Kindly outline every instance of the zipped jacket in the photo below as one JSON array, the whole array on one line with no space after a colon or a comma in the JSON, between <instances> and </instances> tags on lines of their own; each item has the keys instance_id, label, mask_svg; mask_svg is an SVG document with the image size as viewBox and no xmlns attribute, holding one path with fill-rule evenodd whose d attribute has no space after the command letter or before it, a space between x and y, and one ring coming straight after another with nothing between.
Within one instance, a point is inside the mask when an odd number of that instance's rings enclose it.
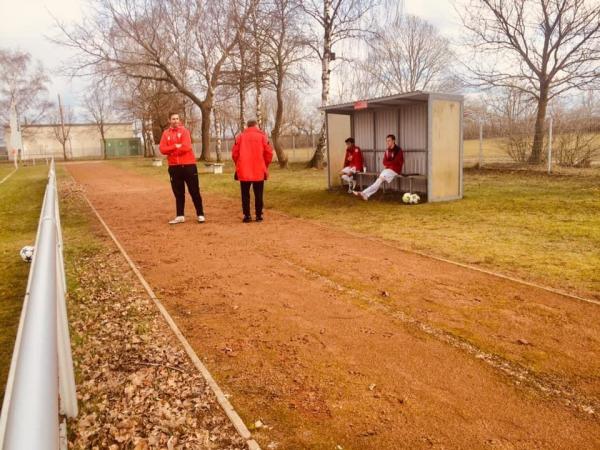
<instances>
[{"instance_id":1,"label":"zipped jacket","mask_svg":"<svg viewBox=\"0 0 600 450\"><path fill-rule=\"evenodd\" d=\"M175 128L170 127L163 132L161 139L159 148L161 153L167 156L169 166L196 164L196 159L192 148L191 137L189 131L181 125ZM176 144L181 144L180 148L176 148Z\"/></svg>"}]
</instances>

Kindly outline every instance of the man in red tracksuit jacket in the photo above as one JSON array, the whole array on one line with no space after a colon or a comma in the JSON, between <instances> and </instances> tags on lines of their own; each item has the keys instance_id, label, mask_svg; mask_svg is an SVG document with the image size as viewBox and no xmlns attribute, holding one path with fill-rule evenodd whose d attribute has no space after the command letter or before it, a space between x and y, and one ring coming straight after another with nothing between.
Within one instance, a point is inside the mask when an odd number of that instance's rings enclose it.
<instances>
[{"instance_id":1,"label":"man in red tracksuit jacket","mask_svg":"<svg viewBox=\"0 0 600 450\"><path fill-rule=\"evenodd\" d=\"M401 174L404 160L403 157L403 150L395 143L396 139L394 135L391 134L386 137L387 148L383 160L384 169L374 183L361 192L354 191L354 194L363 198L365 201L376 192L377 192L383 182L390 183L393 179Z\"/></svg>"},{"instance_id":2,"label":"man in red tracksuit jacket","mask_svg":"<svg viewBox=\"0 0 600 450\"><path fill-rule=\"evenodd\" d=\"M162 154L167 155L169 167L169 172L171 185L176 201L176 217L168 223L173 225L185 222L184 210L185 200L185 185L187 185L188 191L193 201L195 208L198 222L203 223L205 222L202 199L200 193L197 167L194 153L193 152L190 133L185 127L180 124L179 114L175 113L169 113L170 127L163 132L159 147Z\"/></svg>"},{"instance_id":3,"label":"man in red tracksuit jacket","mask_svg":"<svg viewBox=\"0 0 600 450\"><path fill-rule=\"evenodd\" d=\"M363 158L361 149L357 146L356 147L354 138L350 137L345 140L346 146L347 147L344 162L344 166L340 172L341 179L348 184L348 192L351 194L356 185L356 181L354 179L354 175L358 172L363 172Z\"/></svg>"},{"instance_id":4,"label":"man in red tracksuit jacket","mask_svg":"<svg viewBox=\"0 0 600 450\"><path fill-rule=\"evenodd\" d=\"M273 156L273 151L268 141L266 134L259 129L255 120L251 120L247 122L247 127L242 133L238 135L232 148L232 158L236 165L236 171L235 178L240 181L243 216L244 214L243 223L251 222L250 207L250 186L254 190L256 221L259 222L263 220L263 202L264 182L268 177L268 167L272 160Z\"/></svg>"}]
</instances>

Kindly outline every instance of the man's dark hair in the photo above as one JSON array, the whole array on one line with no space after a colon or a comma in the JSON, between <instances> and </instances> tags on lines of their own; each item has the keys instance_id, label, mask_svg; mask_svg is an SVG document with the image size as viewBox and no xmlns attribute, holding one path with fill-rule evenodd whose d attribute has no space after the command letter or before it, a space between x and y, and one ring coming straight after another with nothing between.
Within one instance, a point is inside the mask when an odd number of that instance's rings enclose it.
<instances>
[{"instance_id":1,"label":"man's dark hair","mask_svg":"<svg viewBox=\"0 0 600 450\"><path fill-rule=\"evenodd\" d=\"M169 112L169 119L171 119L173 115L179 115L179 113L177 112Z\"/></svg>"},{"instance_id":2,"label":"man's dark hair","mask_svg":"<svg viewBox=\"0 0 600 450\"><path fill-rule=\"evenodd\" d=\"M355 142L354 138L350 137L346 139L345 142L346 143L354 144Z\"/></svg>"},{"instance_id":3,"label":"man's dark hair","mask_svg":"<svg viewBox=\"0 0 600 450\"><path fill-rule=\"evenodd\" d=\"M252 119L247 121L247 127L252 127L257 125L258 124L256 120Z\"/></svg>"},{"instance_id":4,"label":"man's dark hair","mask_svg":"<svg viewBox=\"0 0 600 450\"><path fill-rule=\"evenodd\" d=\"M391 138L395 143L396 139L395 135L391 134L390 134L385 137L387 138Z\"/></svg>"}]
</instances>

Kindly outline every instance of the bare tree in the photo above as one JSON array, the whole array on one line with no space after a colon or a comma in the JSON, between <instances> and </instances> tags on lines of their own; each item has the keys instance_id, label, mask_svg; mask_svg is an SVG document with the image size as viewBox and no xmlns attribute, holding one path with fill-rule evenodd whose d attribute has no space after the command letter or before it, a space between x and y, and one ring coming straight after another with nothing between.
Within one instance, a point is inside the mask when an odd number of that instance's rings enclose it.
<instances>
[{"instance_id":1,"label":"bare tree","mask_svg":"<svg viewBox=\"0 0 600 450\"><path fill-rule=\"evenodd\" d=\"M555 136L554 145L554 155L559 165L567 167L590 167L592 163L600 154L600 143L597 138L600 125L600 120L594 113L594 95L586 95L578 105L572 102L560 101L553 102L550 113L553 118L553 127Z\"/></svg>"},{"instance_id":2,"label":"bare tree","mask_svg":"<svg viewBox=\"0 0 600 450\"><path fill-rule=\"evenodd\" d=\"M431 90L448 91L457 89L456 77L452 75L454 58L447 39L441 36L434 26L422 18L413 15L397 16L381 33L372 39L369 55L360 65L363 74L362 80L371 86L376 88L379 95L388 95L399 92L410 92L418 90Z\"/></svg>"},{"instance_id":3,"label":"bare tree","mask_svg":"<svg viewBox=\"0 0 600 450\"><path fill-rule=\"evenodd\" d=\"M47 100L47 87L49 80L41 64L34 65L30 54L17 50L13 51L0 48L0 121L8 123L10 107L14 103L17 110L17 115L27 123L34 123L42 119L52 106L51 102Z\"/></svg>"},{"instance_id":4,"label":"bare tree","mask_svg":"<svg viewBox=\"0 0 600 450\"><path fill-rule=\"evenodd\" d=\"M53 128L54 133L56 138L61 145L63 150L63 156L65 161L68 160L67 145L70 135L72 114L70 109L66 109L63 107L60 95L58 95L58 109L55 120L55 125Z\"/></svg>"},{"instance_id":5,"label":"bare tree","mask_svg":"<svg viewBox=\"0 0 600 450\"><path fill-rule=\"evenodd\" d=\"M236 87L237 91L239 112L239 122L238 131L242 131L245 126L247 113L246 106L249 95L255 101L255 118L262 129L262 90L265 86L267 75L273 69L265 63L264 48L265 42L272 31L273 25L269 20L269 8L273 8L272 1L256 0L250 4L248 12L249 19L242 24L235 50L231 54L232 72L224 71L224 80L223 85L230 87ZM226 93L221 92L220 97L227 97Z\"/></svg>"},{"instance_id":6,"label":"bare tree","mask_svg":"<svg viewBox=\"0 0 600 450\"><path fill-rule=\"evenodd\" d=\"M364 21L369 11L379 4L381 0L307 0L302 3L304 11L312 20L319 32L313 36L311 47L321 63L321 106L326 106L329 100L330 84L331 62L337 58L333 50L336 44L351 38L357 38L364 37L369 27ZM326 146L325 113L321 111L321 128L319 138L314 155L310 163L311 166L321 168L324 160L324 150Z\"/></svg>"},{"instance_id":7,"label":"bare tree","mask_svg":"<svg viewBox=\"0 0 600 450\"><path fill-rule=\"evenodd\" d=\"M78 58L70 63L71 71L76 74L92 73L100 67L104 74L121 75L135 79L161 81L169 84L199 107L202 115L202 159L209 159L211 114L216 90L222 80L222 73L247 19L249 9L255 0L198 0L194 2L183 0L149 0L142 2L127 0L99 0L95 16L72 28L58 23L63 35L59 42L78 51Z\"/></svg>"},{"instance_id":8,"label":"bare tree","mask_svg":"<svg viewBox=\"0 0 600 450\"><path fill-rule=\"evenodd\" d=\"M260 128L263 128L263 89L267 83L267 79L276 69L269 64L269 58L265 55L269 49L265 48L270 40L273 25L277 26L277 24L272 22L273 18L272 11L278 9L278 0L273 1L259 1L253 9L250 16L250 30L253 68L252 72L254 84L254 94L256 119Z\"/></svg>"},{"instance_id":9,"label":"bare tree","mask_svg":"<svg viewBox=\"0 0 600 450\"><path fill-rule=\"evenodd\" d=\"M466 64L473 76L481 85L517 89L534 99L537 105L533 141L529 163L540 163L545 130L545 121L548 102L568 90L587 87L599 81L600 43L600 8L590 0L468 0L462 9L462 20L469 33L468 42L475 53L467 57Z\"/></svg>"},{"instance_id":10,"label":"bare tree","mask_svg":"<svg viewBox=\"0 0 600 450\"><path fill-rule=\"evenodd\" d=\"M280 138L284 121L284 100L285 88L293 81L300 82L303 78L293 71L295 66L308 57L308 46L309 42L303 32L299 19L301 8L301 3L295 0L273 0L273 8L270 12L270 22L273 26L270 33L266 34L264 49L273 71L269 75L269 81L276 95L276 106L275 117L271 135L280 166L283 168L287 167L288 159L284 151Z\"/></svg>"},{"instance_id":11,"label":"bare tree","mask_svg":"<svg viewBox=\"0 0 600 450\"><path fill-rule=\"evenodd\" d=\"M487 114L490 118L488 126L484 131L484 135L488 137L501 137L501 145L506 153L516 163L526 163L529 156L532 140L531 128L535 120L535 104L530 97L518 89L510 88L503 88L490 91L483 97Z\"/></svg>"},{"instance_id":12,"label":"bare tree","mask_svg":"<svg viewBox=\"0 0 600 450\"><path fill-rule=\"evenodd\" d=\"M108 124L115 116L113 90L112 86L108 83L102 80L97 80L90 85L84 100L84 107L89 117L97 127L101 137L101 151L103 160L107 158L106 149L106 133L109 126Z\"/></svg>"},{"instance_id":13,"label":"bare tree","mask_svg":"<svg viewBox=\"0 0 600 450\"><path fill-rule=\"evenodd\" d=\"M239 116L238 120L239 124L239 132L244 129L246 121L246 110L245 106L246 102L246 95L249 87L248 78L248 54L250 45L247 40L245 33L239 33L236 45L238 50L237 55L233 55L233 69L235 74L237 74L238 101L239 109Z\"/></svg>"},{"instance_id":14,"label":"bare tree","mask_svg":"<svg viewBox=\"0 0 600 450\"><path fill-rule=\"evenodd\" d=\"M170 83L149 79L129 78L122 75L109 80L115 91L115 105L121 114L129 116L132 120L136 118L140 119L142 124L142 133L144 144L144 157L155 157L154 144L158 144L163 130L169 125L169 112L173 111L180 112L185 116L189 115L183 102L184 96L173 87Z\"/></svg>"}]
</instances>

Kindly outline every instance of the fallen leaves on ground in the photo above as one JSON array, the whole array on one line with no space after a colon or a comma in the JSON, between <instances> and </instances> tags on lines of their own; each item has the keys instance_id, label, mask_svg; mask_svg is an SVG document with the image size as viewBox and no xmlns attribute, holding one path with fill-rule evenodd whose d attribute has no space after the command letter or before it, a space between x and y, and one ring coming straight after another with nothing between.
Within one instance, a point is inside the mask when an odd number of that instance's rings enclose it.
<instances>
[{"instance_id":1,"label":"fallen leaves on ground","mask_svg":"<svg viewBox=\"0 0 600 450\"><path fill-rule=\"evenodd\" d=\"M119 252L97 238L99 244L92 252L77 248L76 237L71 245L69 233L65 232L68 274L72 288L69 294L69 314L78 392L79 416L68 423L70 449L125 448L138 450L157 449L245 449L245 442L236 432L216 400L215 396L191 362L151 301L132 274ZM62 208L81 207L80 189L73 183L64 183L61 187Z\"/></svg>"}]
</instances>

